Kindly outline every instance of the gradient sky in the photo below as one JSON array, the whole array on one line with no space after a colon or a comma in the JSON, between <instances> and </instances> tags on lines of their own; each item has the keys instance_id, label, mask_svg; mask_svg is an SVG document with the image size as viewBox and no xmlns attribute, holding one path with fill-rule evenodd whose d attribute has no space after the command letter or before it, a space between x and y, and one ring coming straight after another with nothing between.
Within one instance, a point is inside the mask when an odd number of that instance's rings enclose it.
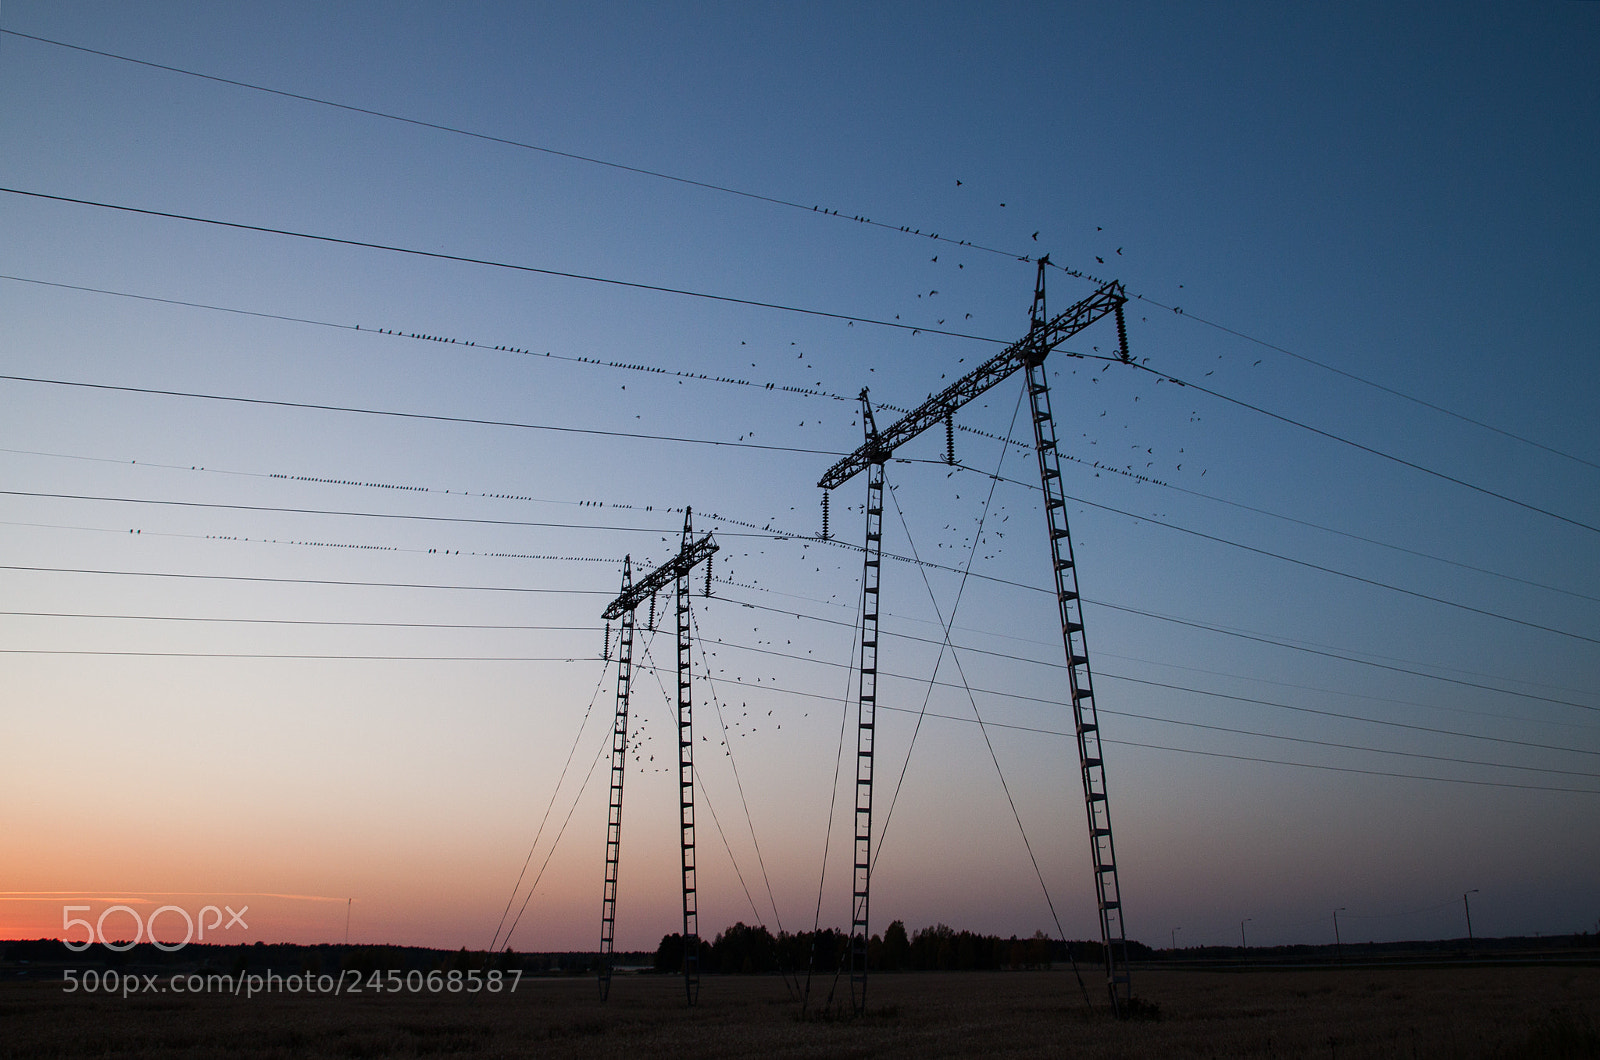
<instances>
[{"instance_id":1,"label":"gradient sky","mask_svg":"<svg viewBox=\"0 0 1600 1060\"><path fill-rule=\"evenodd\" d=\"M58 934L62 905L252 903L251 940L340 941L360 941L482 948L539 877L511 943L516 949L590 949L597 943L614 670L598 657L624 554L648 568L674 553L685 504L719 542L713 600L695 598L702 933L742 920L801 928L848 924L848 752L822 880L860 577L860 553L820 541L819 474L862 440L856 393L869 385L881 426L1025 332L1037 257L1127 286L1131 367L1066 356L1114 348L1109 322L1077 336L1050 361L1130 938L1162 944L1277 943L1331 941L1335 908L1345 940L1464 936L1463 892L1478 934L1559 933L1600 927L1600 206L1600 4L680 5L7 3L0 12L0 673L0 938ZM1036 478L1016 379L962 410L954 472L935 431L896 454L884 550L934 564L885 563L874 931L895 918L1003 933L1055 932L1094 937L1093 891ZM679 925L670 673L635 679L617 945L647 949ZM39 198L44 194L498 263L476 264ZM832 529L848 544L862 535L859 479L832 497ZM1096 284L1051 269L1050 306L1062 309ZM647 666L674 666L670 635L638 642Z\"/></svg>"}]
</instances>

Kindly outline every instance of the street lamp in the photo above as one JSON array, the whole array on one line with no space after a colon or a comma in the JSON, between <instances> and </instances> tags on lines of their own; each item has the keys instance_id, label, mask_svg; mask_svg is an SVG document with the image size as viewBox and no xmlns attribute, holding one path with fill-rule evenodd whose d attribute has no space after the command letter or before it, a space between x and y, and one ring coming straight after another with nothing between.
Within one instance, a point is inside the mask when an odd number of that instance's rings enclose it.
<instances>
[{"instance_id":1,"label":"street lamp","mask_svg":"<svg viewBox=\"0 0 1600 1060\"><path fill-rule=\"evenodd\" d=\"M1247 945L1245 933L1244 924L1254 919L1247 917L1240 921L1241 939L1241 949L1247 949Z\"/></svg>"},{"instance_id":2,"label":"street lamp","mask_svg":"<svg viewBox=\"0 0 1600 1060\"><path fill-rule=\"evenodd\" d=\"M1336 939L1336 959L1342 960L1342 942L1339 931L1338 922L1338 912L1345 911L1347 907L1339 907L1333 911L1333 922Z\"/></svg>"},{"instance_id":3,"label":"street lamp","mask_svg":"<svg viewBox=\"0 0 1600 1060\"><path fill-rule=\"evenodd\" d=\"M1468 933L1469 945L1473 940L1473 934L1470 915L1470 904L1467 897L1472 893L1479 893L1476 888L1462 894L1466 917L1466 921Z\"/></svg>"}]
</instances>

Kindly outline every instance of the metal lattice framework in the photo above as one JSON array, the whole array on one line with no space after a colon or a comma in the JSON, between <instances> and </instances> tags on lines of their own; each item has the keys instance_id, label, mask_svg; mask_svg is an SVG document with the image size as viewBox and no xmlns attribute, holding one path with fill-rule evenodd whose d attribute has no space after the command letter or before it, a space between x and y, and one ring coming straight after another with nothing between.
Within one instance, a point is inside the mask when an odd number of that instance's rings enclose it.
<instances>
[{"instance_id":1,"label":"metal lattice framework","mask_svg":"<svg viewBox=\"0 0 1600 1060\"><path fill-rule=\"evenodd\" d=\"M869 940L869 914L876 695L884 472L888 454L875 446L879 438L866 389L860 394L867 445L882 457L869 460L862 598L858 706L858 737L853 846L854 855L851 935L849 945L852 1005L855 1012L865 1010Z\"/></svg>"},{"instance_id":2,"label":"metal lattice framework","mask_svg":"<svg viewBox=\"0 0 1600 1060\"><path fill-rule=\"evenodd\" d=\"M601 929L601 950L599 968L599 989L602 1002L608 998L611 979L621 827L622 802L627 744L627 729L631 680L634 610L622 611L618 645L618 676L615 719L613 729L604 893ZM631 556L625 556L620 592L626 597L632 589Z\"/></svg>"},{"instance_id":3,"label":"metal lattice framework","mask_svg":"<svg viewBox=\"0 0 1600 1060\"><path fill-rule=\"evenodd\" d=\"M622 810L623 779L627 745L627 724L631 676L634 611L671 582L676 582L679 776L684 942L683 972L688 1004L697 1002L699 985L696 873L695 866L693 741L690 666L690 575L695 566L709 559L719 548L710 534L692 540L692 512L686 508L680 553L636 582L631 581L631 557L625 558L621 593L607 607L601 617L608 621L621 618L617 704L612 746L611 800L608 820L606 873L602 917L599 977L601 1000L608 998L611 977Z\"/></svg>"},{"instance_id":4,"label":"metal lattice framework","mask_svg":"<svg viewBox=\"0 0 1600 1060\"><path fill-rule=\"evenodd\" d=\"M867 409L865 444L830 467L817 484L826 491L839 487L860 471L868 471L866 566L863 588L862 673L858 728L856 866L851 948L852 1000L858 1014L865 1007L867 917L870 877L863 863L871 859L871 772L876 701L875 688L883 468L897 447L943 421L949 452L954 414L963 406L1020 370L1025 372L1045 506L1062 637L1068 663L1070 698L1074 716L1109 997L1113 1010L1120 1015L1128 1011L1131 990L1121 898L1114 851L1102 751L1076 573L1060 473L1060 460L1044 362L1057 345L1108 315L1116 316L1120 359L1129 361L1124 318L1125 289L1113 280L1052 319L1044 311L1047 256L1039 260L1029 333L879 433Z\"/></svg>"}]
</instances>

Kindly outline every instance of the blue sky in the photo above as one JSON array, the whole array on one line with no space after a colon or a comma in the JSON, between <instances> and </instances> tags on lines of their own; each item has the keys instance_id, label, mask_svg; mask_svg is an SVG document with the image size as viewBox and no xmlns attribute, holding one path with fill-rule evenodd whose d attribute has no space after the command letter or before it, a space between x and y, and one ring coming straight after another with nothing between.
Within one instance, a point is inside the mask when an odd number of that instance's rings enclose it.
<instances>
[{"instance_id":1,"label":"blue sky","mask_svg":"<svg viewBox=\"0 0 1600 1060\"><path fill-rule=\"evenodd\" d=\"M1600 441L1596 431L1598 12L1593 5L1080 5L313 5L12 3L0 15L0 454L5 572L2 892L268 893L355 899L354 935L374 941L486 946L530 847L545 870L512 943L528 950L593 946L603 865L604 743L614 696L599 617L626 556L650 566L672 554L684 504L720 542L714 599L696 602L701 781L722 831L701 816L702 931L740 920L809 928L817 901L860 579L859 553L820 541L819 474L862 440L856 394L867 385L885 424L1026 330L1036 258L1127 285L1129 348L1145 370L1066 356L1112 349L1109 324L1087 330L1050 361L1131 938L1221 943L1326 941L1336 907L1350 938L1457 937L1465 890L1480 935L1594 930L1600 819ZM1013 380L962 411L954 473L934 435L899 451L884 549L936 565L886 565L881 807L912 750L874 881L873 917L1027 934L1036 929L1096 934L1073 742L1065 697L1034 468ZM645 949L677 924L677 857L665 692L637 681L617 944ZM260 932L315 940L341 936L338 902L286 904ZM841 817L822 886L824 924L849 921ZM59 902L11 899L3 911L19 933L54 931ZM108 204L419 251L431 257L110 209ZM861 536L859 480L832 497L835 535ZM981 714L1040 867L1041 889L977 724ZM1062 309L1096 285L1051 269L1050 306Z\"/></svg>"}]
</instances>

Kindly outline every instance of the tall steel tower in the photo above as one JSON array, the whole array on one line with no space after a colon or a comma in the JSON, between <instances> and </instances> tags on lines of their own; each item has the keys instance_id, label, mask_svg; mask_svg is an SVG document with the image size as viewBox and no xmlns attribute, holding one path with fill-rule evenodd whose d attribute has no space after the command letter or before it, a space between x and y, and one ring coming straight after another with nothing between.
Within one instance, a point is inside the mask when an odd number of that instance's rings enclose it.
<instances>
[{"instance_id":1,"label":"tall steel tower","mask_svg":"<svg viewBox=\"0 0 1600 1060\"><path fill-rule=\"evenodd\" d=\"M1103 757L1076 572L1061 480L1059 450L1043 362L1055 347L1110 313L1116 317L1120 359L1129 361L1123 308L1127 297L1121 284L1113 280L1054 318L1047 317L1045 291L1047 256L1039 259L1029 333L884 430L876 430L867 405L865 444L830 468L817 483L825 491L841 486L860 471L868 471L865 577L863 583L861 682L858 717L855 883L851 945L852 1001L857 1013L865 1009L867 924L870 878L872 753L875 731L877 634L883 469L897 447L942 421L949 427L956 411L1020 369L1025 372L1044 502L1062 638L1068 663L1068 691L1073 710L1109 996L1114 1013L1125 1014L1131 994L1121 896L1114 851Z\"/></svg>"},{"instance_id":2,"label":"tall steel tower","mask_svg":"<svg viewBox=\"0 0 1600 1060\"><path fill-rule=\"evenodd\" d=\"M611 978L620 841L635 610L671 582L676 581L679 780L683 906L684 978L688 1003L696 1004L699 986L696 873L695 859L692 706L690 671L690 572L719 549L711 534L692 540L692 512L686 508L680 553L635 583L631 579L631 557L625 557L621 594L604 609L603 620L621 619L616 719L613 727L610 802L607 831L606 866L602 917L599 986L602 1001L608 997Z\"/></svg>"}]
</instances>

